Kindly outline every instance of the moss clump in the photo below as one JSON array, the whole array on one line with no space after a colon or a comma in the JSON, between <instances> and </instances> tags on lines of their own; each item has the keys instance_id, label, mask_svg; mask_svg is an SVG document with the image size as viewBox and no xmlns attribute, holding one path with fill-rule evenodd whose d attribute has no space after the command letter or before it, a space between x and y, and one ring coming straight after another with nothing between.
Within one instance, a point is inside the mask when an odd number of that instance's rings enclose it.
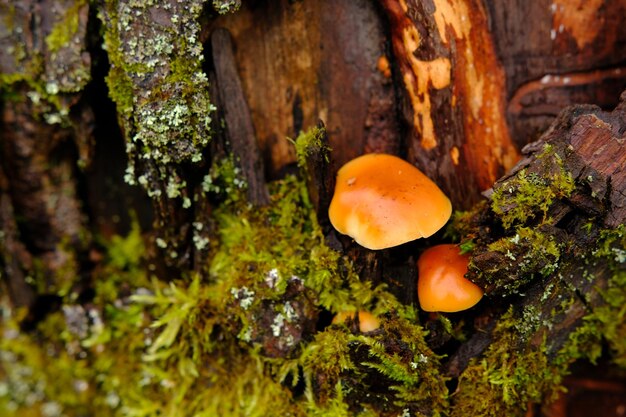
<instances>
[{"instance_id":1,"label":"moss clump","mask_svg":"<svg viewBox=\"0 0 626 417\"><path fill-rule=\"evenodd\" d=\"M626 371L626 271L621 270L616 272L609 282L608 287L602 292L602 296L606 303L594 309L592 315L586 318L593 326L596 332L606 340L609 346L613 360L617 365Z\"/></svg>"},{"instance_id":2,"label":"moss clump","mask_svg":"<svg viewBox=\"0 0 626 417\"><path fill-rule=\"evenodd\" d=\"M143 395L139 384L142 377L140 357L145 347L146 330L149 323L143 306L129 303L128 295L149 287L150 283L139 261L144 250L138 227L135 227L127 238L115 238L108 248L107 263L96 272L95 289L96 297L86 305L76 303L76 294L66 294L62 307L45 318L31 334L19 330L20 311L10 311L5 305L0 330L4 336L0 341L0 414L52 417L90 415L112 416L119 413L122 395Z\"/></svg>"},{"instance_id":3,"label":"moss clump","mask_svg":"<svg viewBox=\"0 0 626 417\"><path fill-rule=\"evenodd\" d=\"M534 229L526 227L516 227L514 237L504 237L488 245L487 249L501 255L498 259L497 266L494 270L485 269L478 271L479 276L492 287L503 295L516 294L520 289L540 276L546 277L555 272L558 268L564 244L557 242L554 236L539 229Z\"/></svg>"},{"instance_id":4,"label":"moss clump","mask_svg":"<svg viewBox=\"0 0 626 417\"><path fill-rule=\"evenodd\" d=\"M107 261L94 272L95 297L82 305L68 293L60 310L48 316L31 335L14 330L15 338L4 338L1 351L12 354L0 363L0 377L12 387L0 392L0 409L40 415L43 404L53 404L59 415L76 416L85 414L151 416L164 415L294 415L400 415L404 409L424 414L431 408L444 414L447 392L439 373L439 358L425 345L423 328L417 324L416 311L401 306L384 288L361 282L347 261L326 246L302 181L292 176L271 185L271 205L253 209L240 198L228 198L240 192L232 164L224 163L211 178L209 189L214 195L230 190L214 213L217 237L210 242L210 255L204 275L170 277L169 282L149 277L142 262L143 242L136 226L126 238L117 237L107 242ZM319 311L354 311L366 309L381 317L381 331L365 335L351 332L347 326L332 326L316 333ZM0 326L3 333L15 328L19 318L9 311ZM389 385L371 396L366 388L375 386L377 377L389 381ZM38 366L43 361L55 361L55 366ZM38 393L30 403L23 399L34 392ZM20 366L36 368L37 372L20 370ZM22 392L12 388L21 383ZM22 348L29 353L17 356ZM15 381L15 373L24 377ZM57 387L54 381L65 381Z\"/></svg>"},{"instance_id":5,"label":"moss clump","mask_svg":"<svg viewBox=\"0 0 626 417\"><path fill-rule=\"evenodd\" d=\"M575 189L574 180L570 173L565 171L561 156L552 149L551 145L546 144L543 152L537 156L537 160L544 162L540 165L545 168L541 176L534 172L528 172L524 168L512 178L497 185L491 198L491 208L500 218L505 228L508 229L515 225L524 224L530 219L534 219L541 215L540 223L546 223L548 211L555 200L568 197Z\"/></svg>"},{"instance_id":6,"label":"moss clump","mask_svg":"<svg viewBox=\"0 0 626 417\"><path fill-rule=\"evenodd\" d=\"M317 127L301 133L293 143L295 147L298 161L298 166L303 170L307 170L307 158L313 154L319 154L327 164L328 161L328 156L331 150L326 144L324 138L326 134L324 127Z\"/></svg>"},{"instance_id":7,"label":"moss clump","mask_svg":"<svg viewBox=\"0 0 626 417\"><path fill-rule=\"evenodd\" d=\"M488 349L480 358L473 359L460 377L457 391L453 397L452 415L521 416L525 414L527 404L552 401L562 389L562 381L572 363L579 360L595 361L602 356L606 343L610 347L612 361L626 370L626 260L621 255L626 243L626 229L621 226L615 229L600 231L597 249L590 249L581 259L587 259L586 269L593 270L602 265L609 267L607 281L597 281L595 286L589 286L586 303L582 303L576 289L567 279L553 279L558 270L551 268L538 270L546 279L552 277L551 282L538 296L540 303L529 299L522 311L516 312L511 309L503 316L499 318ZM582 311L585 315L561 346L561 341L546 340L542 335L545 330L562 325L564 319L572 320L580 318ZM556 257L562 248L553 246L553 242L539 237L540 242L534 242L533 246L545 252L533 255L539 258L543 256ZM518 226L519 239L536 240L537 231L530 231ZM590 272L579 270L580 278L596 279ZM507 249L507 243L498 241L493 249ZM540 307L544 305L552 306L551 310ZM479 397L482 401L471 401Z\"/></svg>"},{"instance_id":8,"label":"moss clump","mask_svg":"<svg viewBox=\"0 0 626 417\"><path fill-rule=\"evenodd\" d=\"M241 6L241 0L213 0L212 3L214 9L220 14L225 14L232 13L238 10Z\"/></svg>"},{"instance_id":9,"label":"moss clump","mask_svg":"<svg viewBox=\"0 0 626 417\"><path fill-rule=\"evenodd\" d=\"M600 237L598 241L598 247L593 252L593 258L595 262L608 263L613 271L613 275L609 280L606 287L599 292L604 303L594 309L592 314L586 319L607 342L611 350L614 363L626 370L626 234L626 225L621 225L614 229L600 231Z\"/></svg>"},{"instance_id":10,"label":"moss clump","mask_svg":"<svg viewBox=\"0 0 626 417\"><path fill-rule=\"evenodd\" d=\"M492 342L481 358L473 359L460 377L458 387L452 402L452 416L478 415L485 416L524 416L530 403L550 402L563 390L562 383L569 367L576 360L583 359L596 360L600 353L601 345L597 333L592 327L584 326L571 334L568 342L552 358L547 352L547 343L545 339L535 343L529 342L528 335L523 333L524 323L534 329L533 318L529 316L517 317L511 308L507 313L499 319L492 336Z\"/></svg>"},{"instance_id":11,"label":"moss clump","mask_svg":"<svg viewBox=\"0 0 626 417\"><path fill-rule=\"evenodd\" d=\"M398 309L381 317L381 328L368 334L346 333L344 326L334 326L317 335L314 341L306 346L300 359L308 387L317 387L318 400L309 392L309 411L314 415L331 415L339 410L341 415L399 415L406 411L416 416L427 415L437 416L447 414L448 396L445 380L440 373L440 358L427 347L425 340L426 333L420 325L415 324L416 312L410 307Z\"/></svg>"},{"instance_id":12,"label":"moss clump","mask_svg":"<svg viewBox=\"0 0 626 417\"><path fill-rule=\"evenodd\" d=\"M240 203L245 197L245 191L247 188L247 184L241 177L241 170L238 168L232 155L222 160L214 162L211 167L209 173L204 177L201 185L203 192L219 200L223 200L227 199L231 205Z\"/></svg>"},{"instance_id":13,"label":"moss clump","mask_svg":"<svg viewBox=\"0 0 626 417\"><path fill-rule=\"evenodd\" d=\"M622 266L626 261L626 225L622 224L617 227L618 228L602 230L598 240L598 247L593 252L594 257L608 260L612 268L616 269Z\"/></svg>"}]
</instances>

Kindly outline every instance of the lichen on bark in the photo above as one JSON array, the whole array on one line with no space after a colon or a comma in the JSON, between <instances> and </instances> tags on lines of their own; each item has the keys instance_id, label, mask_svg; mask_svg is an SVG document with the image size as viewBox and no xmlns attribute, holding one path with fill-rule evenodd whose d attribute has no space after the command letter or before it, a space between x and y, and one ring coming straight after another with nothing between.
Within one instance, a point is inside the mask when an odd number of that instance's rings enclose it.
<instances>
[{"instance_id":1,"label":"lichen on bark","mask_svg":"<svg viewBox=\"0 0 626 417\"><path fill-rule=\"evenodd\" d=\"M151 195L157 197L164 193L163 189L154 185L164 180L167 185L168 168L174 170L177 164L188 162L197 163L203 160L203 151L211 137L211 114L214 109L208 95L208 79L202 70L203 50L199 37L200 27L198 20L201 13L203 2L128 2L108 1L101 15L105 28L105 45L111 66L107 81L113 101L117 104L121 121L127 136L127 149L131 162L126 180L131 183L138 182L146 187ZM160 175L156 178L142 179L146 172L135 172L134 164L141 160L146 160L155 164ZM170 198L180 197L180 193L169 191Z\"/></svg>"},{"instance_id":2,"label":"lichen on bark","mask_svg":"<svg viewBox=\"0 0 626 417\"><path fill-rule=\"evenodd\" d=\"M109 57L110 67L106 80L110 96L117 106L119 120L125 136L128 159L125 181L131 185L140 184L152 199L155 213L156 248L162 255L157 258L165 265L183 270L189 267L198 252L196 247L188 238L200 228L207 231L206 218L194 205L204 200L200 185L189 181L189 172L201 172L207 170L206 149L212 137L212 124L215 108L210 99L208 79L202 68L204 56L200 35L200 21L204 2L112 1L106 1L99 15L104 27L104 47Z\"/></svg>"},{"instance_id":3,"label":"lichen on bark","mask_svg":"<svg viewBox=\"0 0 626 417\"><path fill-rule=\"evenodd\" d=\"M71 125L69 115L70 107L76 102L76 94L82 91L91 78L90 72L91 58L86 52L86 45L84 41L87 32L88 4L82 0L67 0L41 14L31 2L11 4L4 2L0 5L0 17L4 24L0 25L0 92L4 92L5 99L27 101L32 103L34 110L44 117L49 124ZM49 26L45 28L33 38L29 27L31 18L50 20Z\"/></svg>"}]
</instances>

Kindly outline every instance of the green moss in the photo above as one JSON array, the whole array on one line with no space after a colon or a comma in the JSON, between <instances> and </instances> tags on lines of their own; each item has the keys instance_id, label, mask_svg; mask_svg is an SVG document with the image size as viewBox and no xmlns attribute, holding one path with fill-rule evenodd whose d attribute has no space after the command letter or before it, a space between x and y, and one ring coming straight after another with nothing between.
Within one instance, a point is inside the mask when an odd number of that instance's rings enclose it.
<instances>
[{"instance_id":1,"label":"green moss","mask_svg":"<svg viewBox=\"0 0 626 417\"><path fill-rule=\"evenodd\" d=\"M539 176L533 172L528 172L524 169L519 172L512 178L495 187L491 200L491 208L500 218L505 228L510 228L515 225L524 224L530 219L535 219L541 216L539 220L542 223L547 221L548 210L555 200L568 197L575 189L574 180L570 173L565 171L561 158L558 153L554 152L550 145L545 145L544 151L536 157L538 161L542 161L544 166L551 168L551 176Z\"/></svg>"},{"instance_id":2,"label":"green moss","mask_svg":"<svg viewBox=\"0 0 626 417\"><path fill-rule=\"evenodd\" d=\"M479 358L473 359L459 379L459 386L453 398L452 415L519 416L525 415L526 404L552 401L563 389L562 381L574 361L585 360L594 363L603 355L604 346L608 343L611 359L622 368L626 367L626 275L621 251L626 245L626 235L623 225L615 229L601 231L596 250L590 250L588 266L593 268L596 262L609 266L611 275L605 287L592 289L600 296L584 306L568 282L556 280L547 288L541 298L542 302L553 298L558 293L561 300L547 317L535 304L528 304L519 314L511 310L499 319L489 349ZM570 334L567 341L555 352L550 340L541 339L542 330L558 325L571 309L587 308L581 324ZM526 239L535 240L533 246L542 249L532 257L546 257L558 259L559 248L526 228L518 227L519 240ZM512 250L507 243L498 241L491 250ZM542 276L550 276L558 270L542 270ZM483 401L471 401L480 397Z\"/></svg>"},{"instance_id":3,"label":"green moss","mask_svg":"<svg viewBox=\"0 0 626 417\"><path fill-rule=\"evenodd\" d=\"M212 195L221 200L227 200L230 205L236 205L245 198L245 191L247 188L247 184L241 177L241 170L238 168L232 155L220 161L215 161L212 165L208 174L203 179L202 184L202 188L204 192Z\"/></svg>"},{"instance_id":4,"label":"green moss","mask_svg":"<svg viewBox=\"0 0 626 417\"><path fill-rule=\"evenodd\" d=\"M348 334L344 326L334 326L317 335L314 341L308 344L300 357L308 387L316 387L318 398L308 391L309 409L314 411L311 415L331 415L339 410L345 415L400 415L406 409L419 416L426 409L429 415L437 416L446 414L448 395L445 382L439 371L440 358L429 349L424 341L425 333L422 327L414 323L414 310L400 307L397 311L381 316L381 329L367 334ZM350 394L348 398L344 398L345 392ZM387 388L380 391L382 385Z\"/></svg>"},{"instance_id":5,"label":"green moss","mask_svg":"<svg viewBox=\"0 0 626 417\"><path fill-rule=\"evenodd\" d=\"M603 336L611 349L614 362L626 370L626 247L626 225L620 225L614 229L601 230L598 242L598 246L593 252L593 257L595 262L607 263L611 268L613 274L606 287L600 291L604 303L594 309L592 314L586 318L590 326L594 328L597 333L597 337Z\"/></svg>"},{"instance_id":6,"label":"green moss","mask_svg":"<svg viewBox=\"0 0 626 417\"><path fill-rule=\"evenodd\" d=\"M206 190L224 201L213 213L218 237L210 242L210 254L205 273L186 277L167 277L169 282L149 277L142 262L144 247L139 228L135 224L128 235L101 242L106 246L106 261L94 273L95 298L85 305L76 304L68 294L60 311L48 316L33 335L14 331L16 338L5 338L1 349L14 355L27 348L29 356L11 356L0 363L0 376L12 388L0 392L0 411L15 407L21 412L40 416L43 404L55 403L64 416L77 416L86 414L152 416L167 414L236 416L241 415L386 415L432 409L434 415L444 414L448 395L439 372L439 358L426 346L424 329L417 323L417 311L400 305L384 288L361 282L348 261L327 247L317 224L303 181L292 176L271 185L271 205L253 209L236 195L242 191L232 159L215 165ZM332 326L316 334L314 330L321 308L333 312L366 309L381 317L381 330L367 335L352 332L345 326ZM388 389L371 395L367 391L371 383L360 378L389 380ZM19 318L10 313L0 324L4 333L15 327ZM11 375L23 373L20 367L37 368L15 383ZM303 395L294 395L293 386L304 385ZM28 404L24 398L35 391L37 398ZM79 391L63 394L74 383ZM53 359L55 366L44 367L40 364ZM37 388L37 381L43 381L49 388ZM14 390L13 385L23 384L22 392ZM54 385L54 381L64 381L62 386Z\"/></svg>"},{"instance_id":7,"label":"green moss","mask_svg":"<svg viewBox=\"0 0 626 417\"><path fill-rule=\"evenodd\" d=\"M492 336L492 343L481 358L473 359L459 378L459 385L453 399L452 416L476 415L487 416L524 416L530 403L550 402L555 399L557 394L563 390L562 384L568 368L574 361L583 358L591 359L596 357L600 345L594 337L590 337L585 327L570 336L570 341L553 357L548 356L546 339L535 344L529 343L520 328L527 318L517 318L511 308L504 316L500 318ZM527 323L531 328L535 326L531 323Z\"/></svg>"},{"instance_id":8,"label":"green moss","mask_svg":"<svg viewBox=\"0 0 626 417\"><path fill-rule=\"evenodd\" d=\"M143 259L145 249L140 228L135 224L127 236L100 241L107 253L93 275L94 298L81 305L74 294L66 294L60 309L48 315L31 334L22 332L18 325L24 314L3 305L0 330L0 413L33 416L65 415L142 416L185 415L194 416L352 416L524 415L527 404L548 400L561 390L562 380L572 362L580 359L597 360L606 340L617 364L625 366L626 276L621 269L623 265L624 227L602 233L593 261L611 260L615 273L601 294L605 302L589 312L564 347L557 351L540 333L577 305L575 296L563 299L549 317L531 305L518 312L511 310L498 320L490 346L481 357L473 359L459 379L456 391L449 394L440 357L426 344L426 331L419 323L417 308L401 305L384 287L361 281L349 261L326 246L302 179L290 177L270 185L271 203L264 207L250 207L243 198L245 186L231 157L214 165L205 182L205 192L222 203L213 211L215 237L207 244L210 249L204 272L185 276L152 277ZM491 250L515 252L519 246L530 248L526 273L551 275L557 271L544 265L558 263L562 250L546 233L517 225L517 235L495 243ZM368 310L378 317L381 328L362 334L351 325L337 324L315 331L321 310L334 312ZM548 298L564 284L559 281L541 296ZM455 334L451 321L441 318L449 333Z\"/></svg>"},{"instance_id":9,"label":"green moss","mask_svg":"<svg viewBox=\"0 0 626 417\"><path fill-rule=\"evenodd\" d=\"M608 343L611 353L614 362L623 369L626 369L626 271L621 270L616 272L609 282L608 288L603 291L602 295L606 303L603 305L594 309L592 316L586 319L592 322L596 330Z\"/></svg>"},{"instance_id":10,"label":"green moss","mask_svg":"<svg viewBox=\"0 0 626 417\"><path fill-rule=\"evenodd\" d=\"M503 290L505 295L515 293L521 288L539 276L547 277L558 269L563 244L558 244L553 236L536 229L524 227L516 227L514 236L502 238L488 245L488 250L504 254L502 261L498 263L497 270L491 271L487 270L478 272L489 283ZM502 276L507 276L506 280L502 280Z\"/></svg>"},{"instance_id":11,"label":"green moss","mask_svg":"<svg viewBox=\"0 0 626 417\"><path fill-rule=\"evenodd\" d=\"M383 336L366 338L362 335L361 339L369 349L368 354L372 360L361 364L378 371L382 377L388 378L391 382L389 389L395 393L392 399L395 405L401 409L408 406L412 406L418 409L428 409L433 416L446 414L448 399L447 389L445 385L446 379L440 373L440 359L425 343L426 331L413 320L401 316L393 317L389 320L383 321ZM389 344L387 339L390 335L394 335L396 339L393 344ZM392 345L397 343L401 345L400 349Z\"/></svg>"},{"instance_id":12,"label":"green moss","mask_svg":"<svg viewBox=\"0 0 626 417\"><path fill-rule=\"evenodd\" d=\"M47 319L40 328L49 329L51 337L40 341L20 332L15 319L2 322L3 336L0 340L0 412L4 415L43 415L60 416L65 409L72 409L78 412L89 412L90 387L85 387L83 383L90 373L87 362L78 359L73 355L69 344L64 348L60 341L67 338L64 329L62 316L55 314ZM62 330L62 334L52 334L52 330Z\"/></svg>"},{"instance_id":13,"label":"green moss","mask_svg":"<svg viewBox=\"0 0 626 417\"><path fill-rule=\"evenodd\" d=\"M79 12L81 8L87 4L87 0L76 0L72 6L68 8L65 14L55 25L46 38L46 44L50 53L55 53L67 45L77 33L79 28Z\"/></svg>"},{"instance_id":14,"label":"green moss","mask_svg":"<svg viewBox=\"0 0 626 417\"><path fill-rule=\"evenodd\" d=\"M328 156L330 152L330 148L325 144L323 139L326 133L324 128L321 128L313 128L305 132L302 132L293 143L294 143L298 160L298 166L304 171L307 167L307 158L314 153L319 153L328 163Z\"/></svg>"},{"instance_id":15,"label":"green moss","mask_svg":"<svg viewBox=\"0 0 626 417\"><path fill-rule=\"evenodd\" d=\"M601 231L599 236L597 248L593 251L593 255L597 258L606 259L610 261L612 267L615 268L626 263L626 225L622 224L614 229L606 229Z\"/></svg>"},{"instance_id":16,"label":"green moss","mask_svg":"<svg viewBox=\"0 0 626 417\"><path fill-rule=\"evenodd\" d=\"M487 202L483 200L473 206L470 210L464 211L454 211L452 214L451 219L446 226L445 231L445 236L451 240L457 242L462 239L465 241L470 241L477 238L477 220L480 216L487 208Z\"/></svg>"},{"instance_id":17,"label":"green moss","mask_svg":"<svg viewBox=\"0 0 626 417\"><path fill-rule=\"evenodd\" d=\"M128 77L124 71L116 67L112 67L109 71L106 81L109 91L109 95L116 104L118 111L122 114L127 115L131 113L133 106L133 96L132 83L130 77Z\"/></svg>"},{"instance_id":18,"label":"green moss","mask_svg":"<svg viewBox=\"0 0 626 417\"><path fill-rule=\"evenodd\" d=\"M331 328L317 334L312 342L305 347L300 357L300 361L303 367L304 375L308 382L309 391L307 395L312 403L317 403L314 394L311 390L313 386L311 382L316 375L323 375L329 379L329 383L324 387L332 393L342 373L356 368L350 356L350 348L349 343L353 339L353 335L345 331L345 328L338 327Z\"/></svg>"}]
</instances>

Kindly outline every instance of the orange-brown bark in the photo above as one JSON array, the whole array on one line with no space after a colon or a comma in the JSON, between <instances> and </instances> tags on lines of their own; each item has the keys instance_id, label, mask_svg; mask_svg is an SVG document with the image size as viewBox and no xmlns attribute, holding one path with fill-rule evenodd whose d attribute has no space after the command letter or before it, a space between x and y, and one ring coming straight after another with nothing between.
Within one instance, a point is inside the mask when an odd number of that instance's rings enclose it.
<instances>
[{"instance_id":1,"label":"orange-brown bark","mask_svg":"<svg viewBox=\"0 0 626 417\"><path fill-rule=\"evenodd\" d=\"M518 159L518 153L510 137L506 123L504 75L497 59L487 23L485 12L480 2L460 0L435 0L430 10L421 3L395 0L381 0L390 21L393 48L410 108L405 113L410 130L408 136L409 156L432 177L440 181L457 205L463 206L476 200L480 191L487 188Z\"/></svg>"}]
</instances>

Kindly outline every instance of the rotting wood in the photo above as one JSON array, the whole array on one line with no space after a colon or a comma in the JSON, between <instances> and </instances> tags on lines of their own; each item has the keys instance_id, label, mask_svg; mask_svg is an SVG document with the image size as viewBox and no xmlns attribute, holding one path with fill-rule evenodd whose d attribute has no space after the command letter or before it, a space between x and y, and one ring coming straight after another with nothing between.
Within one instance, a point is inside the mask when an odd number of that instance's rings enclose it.
<instances>
[{"instance_id":1,"label":"rotting wood","mask_svg":"<svg viewBox=\"0 0 626 417\"><path fill-rule=\"evenodd\" d=\"M286 137L293 138L322 119L326 126L333 159L339 166L362 153L381 152L403 155L402 138L397 117L397 100L393 78L388 78L376 65L383 55L390 61L391 57L386 38L385 23L375 2L368 0L351 0L329 1L308 0L298 1L281 0L270 2L245 2L239 12L218 18L203 31L203 38L208 39L212 28L223 27L229 30L236 46L235 58L261 150L265 158L268 180L280 178L286 168L295 162L296 155Z\"/></svg>"},{"instance_id":2,"label":"rotting wood","mask_svg":"<svg viewBox=\"0 0 626 417\"><path fill-rule=\"evenodd\" d=\"M506 77L507 117L513 140L519 148L537 139L565 107L572 104L594 103L606 110L614 108L619 103L619 93L626 88L625 50L622 46L626 40L626 26L622 23L626 10L626 4L623 0L585 1L554 0L548 1L484 2L489 14L495 47Z\"/></svg>"},{"instance_id":3,"label":"rotting wood","mask_svg":"<svg viewBox=\"0 0 626 417\"><path fill-rule=\"evenodd\" d=\"M250 113L241 85L237 70L233 52L233 46L231 37L227 29L216 29L211 36L211 47L217 86L225 120L227 136L230 141L230 146L247 184L247 196L250 203L257 205L265 205L269 203L269 196L266 185L264 163L258 146Z\"/></svg>"},{"instance_id":4,"label":"rotting wood","mask_svg":"<svg viewBox=\"0 0 626 417\"><path fill-rule=\"evenodd\" d=\"M487 15L480 2L460 0L456 1L439 0L429 4L410 1L384 0L381 3L390 21L393 50L409 105L403 113L409 127L406 140L409 158L430 177L434 179L451 198L456 208L467 208L479 199L478 190L484 190L517 161L518 153L510 138L505 118L504 75L497 58L487 23Z\"/></svg>"},{"instance_id":5,"label":"rotting wood","mask_svg":"<svg viewBox=\"0 0 626 417\"><path fill-rule=\"evenodd\" d=\"M449 376L458 377L472 358L479 357L493 342L491 332L509 306L513 305L520 319L524 312L532 312L532 320L539 325L519 339L519 350L531 346L538 348L543 341L547 341L546 354L550 357L556 354L583 323L582 318L605 301L601 295L614 271L604 262L593 263L588 257L599 236L600 229L617 227L626 223L626 170L626 92L621 103L613 112L605 112L595 106L576 106L564 111L542 138L524 149L525 157L513 170L494 185L494 190L503 189L514 197L519 191L514 182L519 178L533 177L550 183L558 175L570 175L576 188L568 196L555 199L544 214L538 208L529 210L529 218L508 230L497 226L497 217L488 212L475 219L477 223L469 227L475 230L486 229L486 233L472 234L476 244L470 269L470 277L486 290L486 296L492 306L482 327L452 355L447 365ZM542 259L528 266L531 256L536 258L538 241L524 241L517 226L528 228L544 235L543 242L553 242L559 248L561 256ZM507 252L489 247L496 242L515 242ZM515 210L515 204L508 204L504 210ZM557 269L551 268L548 262L555 262ZM515 292L508 290L512 284L516 286ZM563 309L564 300L572 301Z\"/></svg>"},{"instance_id":6,"label":"rotting wood","mask_svg":"<svg viewBox=\"0 0 626 417\"><path fill-rule=\"evenodd\" d=\"M26 273L32 265L32 256L20 241L18 229L15 219L15 215L8 189L8 181L0 165L0 229L2 233L0 240L0 267L2 278L6 284L10 298L15 306L20 307L29 307L33 304L36 295L34 290L26 283Z\"/></svg>"}]
</instances>

